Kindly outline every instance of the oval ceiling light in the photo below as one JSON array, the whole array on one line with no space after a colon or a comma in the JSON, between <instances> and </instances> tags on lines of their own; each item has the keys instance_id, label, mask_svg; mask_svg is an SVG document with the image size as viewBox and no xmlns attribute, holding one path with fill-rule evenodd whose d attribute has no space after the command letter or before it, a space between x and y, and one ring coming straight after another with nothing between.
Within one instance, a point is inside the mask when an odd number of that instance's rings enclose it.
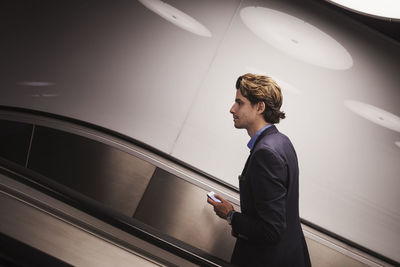
<instances>
[{"instance_id":1,"label":"oval ceiling light","mask_svg":"<svg viewBox=\"0 0 400 267\"><path fill-rule=\"evenodd\" d=\"M241 10L240 15L243 22L251 31L267 43L272 46L295 58L314 65L337 70L349 69L354 64L351 56L343 46L327 34L310 24L296 17L271 9L260 7L246 7Z\"/></svg>"},{"instance_id":2,"label":"oval ceiling light","mask_svg":"<svg viewBox=\"0 0 400 267\"><path fill-rule=\"evenodd\" d=\"M382 19L389 19L400 20L400 0L378 0L380 1L374 0L326 0L329 2L340 7L360 14Z\"/></svg>"},{"instance_id":3,"label":"oval ceiling light","mask_svg":"<svg viewBox=\"0 0 400 267\"><path fill-rule=\"evenodd\" d=\"M21 82L17 82L17 85L23 86L38 87L43 87L54 86L55 84L56 83L48 82L32 81L23 81Z\"/></svg>"},{"instance_id":4,"label":"oval ceiling light","mask_svg":"<svg viewBox=\"0 0 400 267\"><path fill-rule=\"evenodd\" d=\"M143 5L163 18L181 28L188 31L201 36L208 37L212 36L211 32L203 25L195 19L181 11L170 5L162 1L158 0L139 0Z\"/></svg>"},{"instance_id":5,"label":"oval ceiling light","mask_svg":"<svg viewBox=\"0 0 400 267\"><path fill-rule=\"evenodd\" d=\"M358 115L363 117L368 120L386 128L399 132L400 132L400 117L397 116L391 113L369 104L364 103L352 100L345 100L344 103L345 106Z\"/></svg>"},{"instance_id":6,"label":"oval ceiling light","mask_svg":"<svg viewBox=\"0 0 400 267\"><path fill-rule=\"evenodd\" d=\"M52 89L53 88L46 88L48 87L52 87L56 85L57 84L52 82L36 81L21 81L16 83L17 85L25 87L30 87L33 89L27 89L30 91L36 91L33 93L28 94L32 97L44 97L48 98L53 97L57 97L58 95L59 94L45 92ZM46 91L44 92L39 92L41 91Z\"/></svg>"},{"instance_id":7,"label":"oval ceiling light","mask_svg":"<svg viewBox=\"0 0 400 267\"><path fill-rule=\"evenodd\" d=\"M29 96L37 98L42 97L48 98L52 97L56 97L59 95L55 94L33 94Z\"/></svg>"}]
</instances>

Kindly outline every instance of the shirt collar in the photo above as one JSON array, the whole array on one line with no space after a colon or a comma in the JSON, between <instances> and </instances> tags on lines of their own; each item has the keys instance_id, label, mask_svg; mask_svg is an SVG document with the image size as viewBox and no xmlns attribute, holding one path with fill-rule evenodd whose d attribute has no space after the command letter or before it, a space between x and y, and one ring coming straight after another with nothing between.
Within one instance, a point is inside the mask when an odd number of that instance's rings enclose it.
<instances>
[{"instance_id":1,"label":"shirt collar","mask_svg":"<svg viewBox=\"0 0 400 267\"><path fill-rule=\"evenodd\" d=\"M268 124L257 132L256 133L250 140L247 145L247 146L251 151L257 139L261 134L264 131L268 128L272 126L274 124Z\"/></svg>"}]
</instances>

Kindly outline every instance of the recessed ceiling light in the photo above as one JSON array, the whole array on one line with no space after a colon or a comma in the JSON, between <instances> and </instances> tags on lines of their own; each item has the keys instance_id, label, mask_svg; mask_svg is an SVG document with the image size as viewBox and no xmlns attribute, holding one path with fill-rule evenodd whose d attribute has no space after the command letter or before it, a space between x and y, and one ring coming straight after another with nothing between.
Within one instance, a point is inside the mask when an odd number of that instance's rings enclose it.
<instances>
[{"instance_id":1,"label":"recessed ceiling light","mask_svg":"<svg viewBox=\"0 0 400 267\"><path fill-rule=\"evenodd\" d=\"M17 85L23 86L36 87L44 87L53 86L56 84L52 82L30 81L20 81L22 82L17 82Z\"/></svg>"},{"instance_id":2,"label":"recessed ceiling light","mask_svg":"<svg viewBox=\"0 0 400 267\"><path fill-rule=\"evenodd\" d=\"M352 100L345 100L344 103L345 106L358 115L368 120L386 128L399 132L400 132L400 117L397 116L389 112L369 104L364 103Z\"/></svg>"},{"instance_id":3,"label":"recessed ceiling light","mask_svg":"<svg viewBox=\"0 0 400 267\"><path fill-rule=\"evenodd\" d=\"M45 93L40 95L43 97L57 97L58 95L59 94L55 94Z\"/></svg>"},{"instance_id":4,"label":"recessed ceiling light","mask_svg":"<svg viewBox=\"0 0 400 267\"><path fill-rule=\"evenodd\" d=\"M158 0L139 0L143 5L163 18L183 29L198 35L206 37L212 37L211 32L203 25L195 19L185 13L170 5L162 1Z\"/></svg>"},{"instance_id":5,"label":"recessed ceiling light","mask_svg":"<svg viewBox=\"0 0 400 267\"><path fill-rule=\"evenodd\" d=\"M400 0L378 0L380 1L374 0L326 0L332 3L343 8L365 15L381 18L400 20Z\"/></svg>"},{"instance_id":6,"label":"recessed ceiling light","mask_svg":"<svg viewBox=\"0 0 400 267\"><path fill-rule=\"evenodd\" d=\"M260 7L246 7L241 10L240 15L243 22L251 31L267 43L275 48L280 50L288 55L308 63L315 65L332 69L348 69L354 64L351 56L343 46L330 36L312 25L300 19L282 12L271 9Z\"/></svg>"},{"instance_id":7,"label":"recessed ceiling light","mask_svg":"<svg viewBox=\"0 0 400 267\"><path fill-rule=\"evenodd\" d=\"M39 98L41 97L46 98L58 97L57 96L59 95L57 94L49 94L43 93L45 94L36 93L34 94L29 95L32 97Z\"/></svg>"}]
</instances>

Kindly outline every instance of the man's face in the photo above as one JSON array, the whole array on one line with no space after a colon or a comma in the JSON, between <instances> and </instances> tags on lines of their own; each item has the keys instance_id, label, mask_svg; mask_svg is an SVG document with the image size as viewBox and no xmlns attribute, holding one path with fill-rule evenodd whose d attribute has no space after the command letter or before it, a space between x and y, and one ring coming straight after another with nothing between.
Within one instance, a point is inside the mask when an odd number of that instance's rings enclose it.
<instances>
[{"instance_id":1,"label":"man's face","mask_svg":"<svg viewBox=\"0 0 400 267\"><path fill-rule=\"evenodd\" d=\"M257 105L252 106L250 101L241 94L240 90L236 90L236 95L235 102L232 107L231 106L230 112L233 116L235 129L236 128L241 129L243 128L248 130L252 128L255 122L257 115Z\"/></svg>"}]
</instances>

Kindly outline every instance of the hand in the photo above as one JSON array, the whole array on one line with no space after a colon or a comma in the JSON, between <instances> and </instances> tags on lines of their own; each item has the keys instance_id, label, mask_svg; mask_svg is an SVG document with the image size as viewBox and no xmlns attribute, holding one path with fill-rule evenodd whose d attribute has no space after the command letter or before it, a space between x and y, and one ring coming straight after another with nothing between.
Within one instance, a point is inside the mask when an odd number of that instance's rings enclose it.
<instances>
[{"instance_id":1,"label":"hand","mask_svg":"<svg viewBox=\"0 0 400 267\"><path fill-rule=\"evenodd\" d=\"M220 217L224 219L226 219L228 214L232 209L233 211L233 207L231 203L220 196L216 194L214 196L222 202L220 203L216 202L210 198L208 196L207 202L213 206L214 206L214 210L216 214Z\"/></svg>"}]
</instances>

